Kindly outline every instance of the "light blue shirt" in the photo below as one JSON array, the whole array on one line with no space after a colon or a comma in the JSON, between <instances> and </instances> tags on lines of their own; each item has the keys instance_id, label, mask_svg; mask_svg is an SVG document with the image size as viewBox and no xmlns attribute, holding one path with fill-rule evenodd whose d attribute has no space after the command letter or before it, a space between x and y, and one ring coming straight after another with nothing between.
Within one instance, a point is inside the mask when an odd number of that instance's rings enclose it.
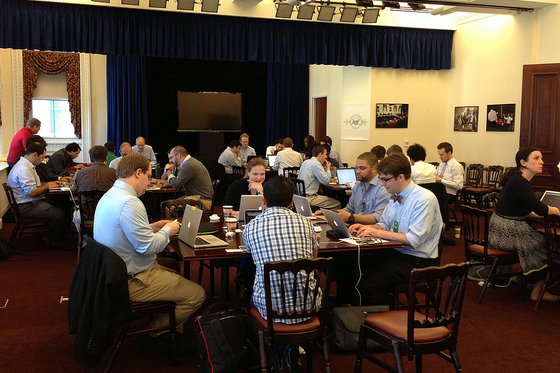
<instances>
[{"instance_id":1,"label":"light blue shirt","mask_svg":"<svg viewBox=\"0 0 560 373\"><path fill-rule=\"evenodd\" d=\"M225 168L227 173L232 173L232 166L242 166L241 160L237 155L234 150L230 147L227 147L221 154L218 159L218 163L222 164Z\"/></svg>"},{"instance_id":2,"label":"light blue shirt","mask_svg":"<svg viewBox=\"0 0 560 373\"><path fill-rule=\"evenodd\" d=\"M348 212L360 215L373 215L377 221L379 221L389 201L390 195L382 185L377 174L370 182L367 189L365 188L366 184L362 182L357 182L352 191L352 194L347 205L344 210Z\"/></svg>"},{"instance_id":3,"label":"light blue shirt","mask_svg":"<svg viewBox=\"0 0 560 373\"><path fill-rule=\"evenodd\" d=\"M126 265L128 275L133 275L145 271L154 265L157 253L161 251L167 246L172 230L168 227L164 227L156 233L154 233L148 219L146 210L133 187L123 181L117 180L114 185L100 200L95 211L94 226L94 239L110 248L123 259Z\"/></svg>"},{"instance_id":4,"label":"light blue shirt","mask_svg":"<svg viewBox=\"0 0 560 373\"><path fill-rule=\"evenodd\" d=\"M405 246L395 249L405 254L423 258L437 258L437 249L439 238L443 225L443 223L437 199L433 193L426 189L417 185L411 180L409 184L400 194L402 201L401 203L391 200L388 204L381 217L379 224L383 230L394 231L395 225L397 228L397 232L405 233L408 240L412 246Z\"/></svg>"},{"instance_id":5,"label":"light blue shirt","mask_svg":"<svg viewBox=\"0 0 560 373\"><path fill-rule=\"evenodd\" d=\"M132 153L136 153L144 155L150 162L152 168L156 167L157 162L153 148L149 145L145 145L143 151L140 151L138 147L136 145L132 147Z\"/></svg>"},{"instance_id":6,"label":"light blue shirt","mask_svg":"<svg viewBox=\"0 0 560 373\"><path fill-rule=\"evenodd\" d=\"M307 196L317 195L319 188L320 184L329 184L331 177L330 171L326 171L322 164L318 161L316 157L312 157L302 163L299 174L298 175L298 179L303 180L305 184L305 188Z\"/></svg>"},{"instance_id":7,"label":"light blue shirt","mask_svg":"<svg viewBox=\"0 0 560 373\"><path fill-rule=\"evenodd\" d=\"M242 146L240 149L241 157L242 162L244 160L245 163L248 162L248 157L251 156L256 156L256 152L255 149L250 146L247 146L247 149L244 150Z\"/></svg>"},{"instance_id":8,"label":"light blue shirt","mask_svg":"<svg viewBox=\"0 0 560 373\"><path fill-rule=\"evenodd\" d=\"M11 170L7 179L7 185L13 189L17 204L32 202L41 199L45 198L44 194L33 197L29 195L38 187L41 186L41 182L34 165L29 160L24 157L21 157Z\"/></svg>"}]
</instances>

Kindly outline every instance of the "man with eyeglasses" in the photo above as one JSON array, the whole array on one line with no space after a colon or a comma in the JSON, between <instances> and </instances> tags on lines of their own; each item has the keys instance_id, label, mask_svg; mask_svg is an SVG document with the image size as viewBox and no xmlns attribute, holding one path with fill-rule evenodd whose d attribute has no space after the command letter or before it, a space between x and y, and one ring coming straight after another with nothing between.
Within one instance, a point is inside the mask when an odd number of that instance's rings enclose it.
<instances>
[{"instance_id":1,"label":"man with eyeglasses","mask_svg":"<svg viewBox=\"0 0 560 373\"><path fill-rule=\"evenodd\" d=\"M377 170L382 184L391 196L391 200L385 209L378 223L374 225L368 225L356 224L349 227L350 231L359 237L372 236L403 243L402 247L397 249L372 251L370 266L365 265L361 266L366 272L361 278L357 287L360 293L362 305L392 305L395 286L407 282L412 268L424 268L435 264L438 253L438 242L443 223L437 199L432 192L415 184L410 178L411 172L410 162L402 155L393 155L383 159L378 165Z\"/></svg>"},{"instance_id":2,"label":"man with eyeglasses","mask_svg":"<svg viewBox=\"0 0 560 373\"><path fill-rule=\"evenodd\" d=\"M188 154L186 149L182 146L176 146L169 151L168 155L169 163L165 166L161 181L157 185L166 186L171 186L176 189L183 191L185 195L180 199L188 199L190 203L195 202L201 202L204 211L208 211L211 209L213 194L212 182L207 169L202 163ZM175 176L174 171L177 171Z\"/></svg>"}]
</instances>

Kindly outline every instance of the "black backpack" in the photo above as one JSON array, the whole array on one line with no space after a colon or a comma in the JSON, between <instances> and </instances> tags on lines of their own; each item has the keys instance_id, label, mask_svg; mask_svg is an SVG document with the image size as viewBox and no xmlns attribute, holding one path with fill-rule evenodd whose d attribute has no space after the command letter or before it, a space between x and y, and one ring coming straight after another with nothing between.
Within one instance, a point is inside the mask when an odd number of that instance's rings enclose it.
<instances>
[{"instance_id":1,"label":"black backpack","mask_svg":"<svg viewBox=\"0 0 560 373\"><path fill-rule=\"evenodd\" d=\"M246 311L242 309L234 309L230 303L220 302L212 305L207 308L202 316L195 317L193 322L197 340L197 344L201 370L202 373L235 373L260 368L258 357L248 345L247 341L248 335L248 329L246 325Z\"/></svg>"}]
</instances>

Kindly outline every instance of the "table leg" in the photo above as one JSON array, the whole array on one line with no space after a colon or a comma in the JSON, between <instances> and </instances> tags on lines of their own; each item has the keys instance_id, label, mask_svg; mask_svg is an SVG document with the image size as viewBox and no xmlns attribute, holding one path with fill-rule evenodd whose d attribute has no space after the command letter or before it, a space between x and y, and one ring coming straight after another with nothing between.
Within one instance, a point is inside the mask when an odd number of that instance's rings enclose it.
<instances>
[{"instance_id":1,"label":"table leg","mask_svg":"<svg viewBox=\"0 0 560 373\"><path fill-rule=\"evenodd\" d=\"M229 302L229 270L230 266L228 265L224 265L221 269L221 295L222 301L224 301Z\"/></svg>"}]
</instances>

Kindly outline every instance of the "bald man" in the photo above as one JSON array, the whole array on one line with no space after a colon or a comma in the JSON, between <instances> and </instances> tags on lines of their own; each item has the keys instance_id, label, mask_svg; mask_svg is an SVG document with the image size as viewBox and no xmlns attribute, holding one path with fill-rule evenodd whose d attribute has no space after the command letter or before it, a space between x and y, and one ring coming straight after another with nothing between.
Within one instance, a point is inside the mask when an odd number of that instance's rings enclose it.
<instances>
[{"instance_id":1,"label":"bald man","mask_svg":"<svg viewBox=\"0 0 560 373\"><path fill-rule=\"evenodd\" d=\"M152 168L156 168L157 161L153 149L150 145L146 145L146 142L144 138L140 136L136 138L136 145L132 147L132 153L135 153L144 155L150 162Z\"/></svg>"}]
</instances>

